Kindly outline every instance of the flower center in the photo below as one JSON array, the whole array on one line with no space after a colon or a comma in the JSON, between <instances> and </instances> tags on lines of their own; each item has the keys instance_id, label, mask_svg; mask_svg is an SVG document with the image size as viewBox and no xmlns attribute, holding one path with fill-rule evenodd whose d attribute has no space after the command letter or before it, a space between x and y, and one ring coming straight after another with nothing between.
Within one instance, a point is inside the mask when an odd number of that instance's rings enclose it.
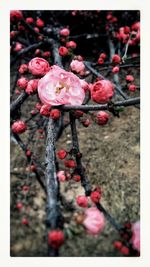
<instances>
[{"instance_id":1,"label":"flower center","mask_svg":"<svg viewBox=\"0 0 150 267\"><path fill-rule=\"evenodd\" d=\"M58 83L55 88L55 92L56 94L60 94L61 90L64 89L66 90L66 93L69 89L69 88L66 84L62 83Z\"/></svg>"}]
</instances>

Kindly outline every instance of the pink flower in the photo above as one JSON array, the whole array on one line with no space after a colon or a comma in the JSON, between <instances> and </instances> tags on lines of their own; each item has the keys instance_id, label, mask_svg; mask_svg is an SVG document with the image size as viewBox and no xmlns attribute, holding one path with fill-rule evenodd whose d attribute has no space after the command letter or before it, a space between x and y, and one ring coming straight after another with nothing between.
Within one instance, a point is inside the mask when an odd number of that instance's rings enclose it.
<instances>
[{"instance_id":1,"label":"pink flower","mask_svg":"<svg viewBox=\"0 0 150 267\"><path fill-rule=\"evenodd\" d=\"M134 248L140 252L140 222L138 221L132 225L132 236L131 240Z\"/></svg>"},{"instance_id":2,"label":"pink flower","mask_svg":"<svg viewBox=\"0 0 150 267\"><path fill-rule=\"evenodd\" d=\"M44 75L49 71L50 67L49 63L45 59L37 57L33 58L29 63L28 68L30 72L34 75Z\"/></svg>"},{"instance_id":3,"label":"pink flower","mask_svg":"<svg viewBox=\"0 0 150 267\"><path fill-rule=\"evenodd\" d=\"M66 180L65 172L63 171L58 171L57 174L58 180L61 182L67 181Z\"/></svg>"},{"instance_id":4,"label":"pink flower","mask_svg":"<svg viewBox=\"0 0 150 267\"><path fill-rule=\"evenodd\" d=\"M82 104L85 96L84 90L82 88L80 83L80 79L77 76L70 72L68 72L55 65L54 65L46 75L41 79L40 80L38 84L38 92L40 100L45 104L49 105L50 104L54 106L66 104L73 105L78 105Z\"/></svg>"},{"instance_id":5,"label":"pink flower","mask_svg":"<svg viewBox=\"0 0 150 267\"><path fill-rule=\"evenodd\" d=\"M87 231L89 234L97 236L104 228L105 224L105 219L103 213L99 211L96 207L90 207L92 208L88 208L85 212L86 217L85 218L83 222L83 224L87 230Z\"/></svg>"},{"instance_id":6,"label":"pink flower","mask_svg":"<svg viewBox=\"0 0 150 267\"><path fill-rule=\"evenodd\" d=\"M81 61L76 60L72 60L71 65L70 63L71 70L77 72L75 73L79 73L83 71L84 71L85 67L84 63Z\"/></svg>"},{"instance_id":7,"label":"pink flower","mask_svg":"<svg viewBox=\"0 0 150 267\"><path fill-rule=\"evenodd\" d=\"M106 103L111 99L114 93L114 86L110 81L106 80L103 80L99 81L93 84L92 88L91 89L91 96L92 100L96 102L97 103L101 104Z\"/></svg>"},{"instance_id":8,"label":"pink flower","mask_svg":"<svg viewBox=\"0 0 150 267\"><path fill-rule=\"evenodd\" d=\"M64 29L60 30L60 35L67 37L70 33L69 29L67 28L62 28Z\"/></svg>"}]
</instances>

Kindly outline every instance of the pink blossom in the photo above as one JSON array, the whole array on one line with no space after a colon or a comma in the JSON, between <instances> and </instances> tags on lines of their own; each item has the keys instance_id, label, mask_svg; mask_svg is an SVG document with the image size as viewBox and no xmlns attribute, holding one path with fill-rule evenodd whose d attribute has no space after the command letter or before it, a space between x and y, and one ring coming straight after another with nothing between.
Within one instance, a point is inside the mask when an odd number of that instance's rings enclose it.
<instances>
[{"instance_id":1,"label":"pink blossom","mask_svg":"<svg viewBox=\"0 0 150 267\"><path fill-rule=\"evenodd\" d=\"M138 221L132 225L132 236L131 240L134 248L140 252L140 222Z\"/></svg>"},{"instance_id":2,"label":"pink blossom","mask_svg":"<svg viewBox=\"0 0 150 267\"><path fill-rule=\"evenodd\" d=\"M65 172L63 171L58 171L57 174L58 180L61 182L67 181L66 180Z\"/></svg>"},{"instance_id":3,"label":"pink blossom","mask_svg":"<svg viewBox=\"0 0 150 267\"><path fill-rule=\"evenodd\" d=\"M38 84L38 91L39 97L42 102L43 103L48 105L50 104L54 106L66 104L73 105L78 105L82 104L85 96L84 90L83 90L81 85L80 80L77 76L70 72L68 72L55 65L54 65L46 75L42 78L40 80Z\"/></svg>"},{"instance_id":4,"label":"pink blossom","mask_svg":"<svg viewBox=\"0 0 150 267\"><path fill-rule=\"evenodd\" d=\"M28 68L30 72L34 75L44 75L49 71L50 67L48 61L45 60L45 59L37 57L33 58L29 63Z\"/></svg>"},{"instance_id":5,"label":"pink blossom","mask_svg":"<svg viewBox=\"0 0 150 267\"><path fill-rule=\"evenodd\" d=\"M72 60L71 65L70 63L71 70L76 72L77 73L83 72L85 68L85 66L83 62L81 61L76 60Z\"/></svg>"},{"instance_id":6,"label":"pink blossom","mask_svg":"<svg viewBox=\"0 0 150 267\"><path fill-rule=\"evenodd\" d=\"M87 230L87 231L89 234L97 236L104 228L105 224L105 219L103 213L99 211L96 207L90 207L92 208L88 208L85 212L86 217L85 218L83 222L83 224Z\"/></svg>"}]
</instances>

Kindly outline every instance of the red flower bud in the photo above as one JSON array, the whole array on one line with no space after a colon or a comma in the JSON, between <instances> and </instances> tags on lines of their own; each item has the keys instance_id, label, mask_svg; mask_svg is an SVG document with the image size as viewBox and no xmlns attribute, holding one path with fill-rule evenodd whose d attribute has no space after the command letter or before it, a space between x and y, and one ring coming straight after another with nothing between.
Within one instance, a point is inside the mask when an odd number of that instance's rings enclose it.
<instances>
[{"instance_id":1,"label":"red flower bud","mask_svg":"<svg viewBox=\"0 0 150 267\"><path fill-rule=\"evenodd\" d=\"M88 127L91 123L92 122L88 119L86 119L82 121L82 125L86 127Z\"/></svg>"},{"instance_id":2,"label":"red flower bud","mask_svg":"<svg viewBox=\"0 0 150 267\"><path fill-rule=\"evenodd\" d=\"M38 33L40 32L39 28L35 27L34 26L34 31Z\"/></svg>"},{"instance_id":3,"label":"red flower bud","mask_svg":"<svg viewBox=\"0 0 150 267\"><path fill-rule=\"evenodd\" d=\"M88 198L85 196L78 196L76 199L76 203L81 207L86 208L88 205Z\"/></svg>"},{"instance_id":4,"label":"red flower bud","mask_svg":"<svg viewBox=\"0 0 150 267\"><path fill-rule=\"evenodd\" d=\"M65 239L64 234L61 230L53 230L49 232L48 235L48 242L49 246L50 246L55 249L57 249L63 244Z\"/></svg>"},{"instance_id":5,"label":"red flower bud","mask_svg":"<svg viewBox=\"0 0 150 267\"><path fill-rule=\"evenodd\" d=\"M81 181L81 176L79 175L73 175L73 180L77 182Z\"/></svg>"},{"instance_id":6,"label":"red flower bud","mask_svg":"<svg viewBox=\"0 0 150 267\"><path fill-rule=\"evenodd\" d=\"M50 106L46 105L42 105L41 109L40 110L40 114L44 116L49 116L50 114Z\"/></svg>"},{"instance_id":7,"label":"red flower bud","mask_svg":"<svg viewBox=\"0 0 150 267\"><path fill-rule=\"evenodd\" d=\"M33 163L30 167L30 171L33 172L35 172L36 171L36 167Z\"/></svg>"},{"instance_id":8,"label":"red flower bud","mask_svg":"<svg viewBox=\"0 0 150 267\"><path fill-rule=\"evenodd\" d=\"M101 125L105 125L108 121L109 117L108 113L107 113L104 111L99 111L96 116L97 124Z\"/></svg>"},{"instance_id":9,"label":"red flower bud","mask_svg":"<svg viewBox=\"0 0 150 267\"><path fill-rule=\"evenodd\" d=\"M120 250L120 252L124 255L129 255L129 248L125 246L122 246Z\"/></svg>"},{"instance_id":10,"label":"red flower bud","mask_svg":"<svg viewBox=\"0 0 150 267\"><path fill-rule=\"evenodd\" d=\"M99 202L101 197L101 193L98 191L95 191L91 192L90 196L91 200L95 203L98 203Z\"/></svg>"},{"instance_id":11,"label":"red flower bud","mask_svg":"<svg viewBox=\"0 0 150 267\"><path fill-rule=\"evenodd\" d=\"M16 20L17 21L23 18L23 16L22 11L18 10L11 10L10 13L10 19L12 22Z\"/></svg>"},{"instance_id":12,"label":"red flower bud","mask_svg":"<svg viewBox=\"0 0 150 267\"><path fill-rule=\"evenodd\" d=\"M40 49L36 49L35 51L35 55L40 55L41 51Z\"/></svg>"},{"instance_id":13,"label":"red flower bud","mask_svg":"<svg viewBox=\"0 0 150 267\"><path fill-rule=\"evenodd\" d=\"M127 75L126 77L126 81L129 82L130 82L134 81L134 77L131 75Z\"/></svg>"},{"instance_id":14,"label":"red flower bud","mask_svg":"<svg viewBox=\"0 0 150 267\"><path fill-rule=\"evenodd\" d=\"M14 122L11 128L13 129L11 130L15 133L20 134L26 131L27 127L25 123L26 122L24 122L20 120L15 122Z\"/></svg>"},{"instance_id":15,"label":"red flower bud","mask_svg":"<svg viewBox=\"0 0 150 267\"><path fill-rule=\"evenodd\" d=\"M62 149L63 150L59 150L57 153L57 155L59 159L63 159L66 158L67 154L67 152L66 151Z\"/></svg>"},{"instance_id":16,"label":"red flower bud","mask_svg":"<svg viewBox=\"0 0 150 267\"><path fill-rule=\"evenodd\" d=\"M31 151L29 150L26 151L26 156L29 157L31 156Z\"/></svg>"},{"instance_id":17,"label":"red flower bud","mask_svg":"<svg viewBox=\"0 0 150 267\"><path fill-rule=\"evenodd\" d=\"M118 241L114 241L114 246L115 248L120 250L122 246L122 242Z\"/></svg>"},{"instance_id":18,"label":"red flower bud","mask_svg":"<svg viewBox=\"0 0 150 267\"><path fill-rule=\"evenodd\" d=\"M62 46L60 46L58 50L59 52L60 57L61 56L65 56L68 55L68 49L66 47Z\"/></svg>"},{"instance_id":19,"label":"red flower bud","mask_svg":"<svg viewBox=\"0 0 150 267\"><path fill-rule=\"evenodd\" d=\"M103 64L104 63L104 59L100 57L99 56L98 63L99 64Z\"/></svg>"},{"instance_id":20,"label":"red flower bud","mask_svg":"<svg viewBox=\"0 0 150 267\"><path fill-rule=\"evenodd\" d=\"M70 160L65 160L64 163L65 167L71 168L75 168L76 166L76 162L72 159L68 159Z\"/></svg>"},{"instance_id":21,"label":"red flower bud","mask_svg":"<svg viewBox=\"0 0 150 267\"><path fill-rule=\"evenodd\" d=\"M67 37L70 33L69 29L67 28L62 28L64 29L60 30L60 35L65 36L63 37Z\"/></svg>"},{"instance_id":22,"label":"red flower bud","mask_svg":"<svg viewBox=\"0 0 150 267\"><path fill-rule=\"evenodd\" d=\"M24 77L22 77L18 79L17 84L21 89L25 89L28 83L28 80Z\"/></svg>"},{"instance_id":23,"label":"red flower bud","mask_svg":"<svg viewBox=\"0 0 150 267\"><path fill-rule=\"evenodd\" d=\"M34 23L34 19L31 17L27 17L26 19L26 23L30 24Z\"/></svg>"},{"instance_id":24,"label":"red flower bud","mask_svg":"<svg viewBox=\"0 0 150 267\"><path fill-rule=\"evenodd\" d=\"M46 52L43 52L42 56L45 57L50 57L51 53L48 51L44 51Z\"/></svg>"},{"instance_id":25,"label":"red flower bud","mask_svg":"<svg viewBox=\"0 0 150 267\"><path fill-rule=\"evenodd\" d=\"M116 66L114 67L113 67L112 71L114 74L119 72L119 68L120 67Z\"/></svg>"},{"instance_id":26,"label":"red flower bud","mask_svg":"<svg viewBox=\"0 0 150 267\"><path fill-rule=\"evenodd\" d=\"M23 47L21 43L17 42L15 46L14 51L17 52L21 51Z\"/></svg>"},{"instance_id":27,"label":"red flower bud","mask_svg":"<svg viewBox=\"0 0 150 267\"><path fill-rule=\"evenodd\" d=\"M61 114L60 110L56 109L54 109L50 111L50 117L54 120L56 120L60 118Z\"/></svg>"},{"instance_id":28,"label":"red flower bud","mask_svg":"<svg viewBox=\"0 0 150 267\"><path fill-rule=\"evenodd\" d=\"M117 63L117 64L121 62L121 58L118 54L114 54L116 55L113 55L112 60L113 63Z\"/></svg>"},{"instance_id":29,"label":"red flower bud","mask_svg":"<svg viewBox=\"0 0 150 267\"><path fill-rule=\"evenodd\" d=\"M80 110L76 110L74 113L75 117L78 118L82 117L84 114L84 112Z\"/></svg>"},{"instance_id":30,"label":"red flower bud","mask_svg":"<svg viewBox=\"0 0 150 267\"><path fill-rule=\"evenodd\" d=\"M106 54L105 53L101 53L99 57L103 59L106 59Z\"/></svg>"},{"instance_id":31,"label":"red flower bud","mask_svg":"<svg viewBox=\"0 0 150 267\"><path fill-rule=\"evenodd\" d=\"M28 225L29 223L27 218L23 218L22 221L23 226L24 225Z\"/></svg>"},{"instance_id":32,"label":"red flower bud","mask_svg":"<svg viewBox=\"0 0 150 267\"><path fill-rule=\"evenodd\" d=\"M136 85L132 84L131 83L128 87L129 91L133 91L132 92L136 91L137 88Z\"/></svg>"},{"instance_id":33,"label":"red flower bud","mask_svg":"<svg viewBox=\"0 0 150 267\"><path fill-rule=\"evenodd\" d=\"M22 74L26 72L27 72L28 68L27 64L23 64L21 65L20 65L19 69L19 73Z\"/></svg>"},{"instance_id":34,"label":"red flower bud","mask_svg":"<svg viewBox=\"0 0 150 267\"><path fill-rule=\"evenodd\" d=\"M20 210L23 208L23 204L20 202L18 202L16 206L17 209Z\"/></svg>"},{"instance_id":35,"label":"red flower bud","mask_svg":"<svg viewBox=\"0 0 150 267\"><path fill-rule=\"evenodd\" d=\"M69 48L75 49L77 46L77 45L74 41L70 41L66 43L66 47Z\"/></svg>"},{"instance_id":36,"label":"red flower bud","mask_svg":"<svg viewBox=\"0 0 150 267\"><path fill-rule=\"evenodd\" d=\"M40 103L36 103L35 108L38 110L40 110L42 106L42 104Z\"/></svg>"},{"instance_id":37,"label":"red flower bud","mask_svg":"<svg viewBox=\"0 0 150 267\"><path fill-rule=\"evenodd\" d=\"M26 90L25 90L28 95L29 93L29 95L36 92L38 84L39 79L32 79L34 80L30 80L27 85Z\"/></svg>"},{"instance_id":38,"label":"red flower bud","mask_svg":"<svg viewBox=\"0 0 150 267\"><path fill-rule=\"evenodd\" d=\"M39 27L44 27L44 21L43 20L39 18L38 20L37 18L36 25Z\"/></svg>"}]
</instances>

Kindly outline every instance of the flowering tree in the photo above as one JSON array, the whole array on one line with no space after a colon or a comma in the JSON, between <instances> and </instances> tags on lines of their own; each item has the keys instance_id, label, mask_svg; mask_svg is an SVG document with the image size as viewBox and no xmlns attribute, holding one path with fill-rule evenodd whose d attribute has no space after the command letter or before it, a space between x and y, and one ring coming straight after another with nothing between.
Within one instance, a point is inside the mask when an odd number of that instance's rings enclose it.
<instances>
[{"instance_id":1,"label":"flowering tree","mask_svg":"<svg viewBox=\"0 0 150 267\"><path fill-rule=\"evenodd\" d=\"M48 252L48 256L58 256L60 247L68 237L65 225L65 219L64 215L65 209L71 208L74 214L74 219L77 227L83 227L87 233L96 238L104 230L106 219L118 233L118 240L114 240L114 246L125 256L138 256L140 252L140 225L138 221L120 225L105 208L101 203L102 190L99 184L94 189L82 162L82 155L79 145L77 126L78 122L87 128L91 123L96 123L101 127L107 124L112 116L120 117L125 107L132 106L138 111L140 100L138 91L139 87L134 81L134 75L128 72L128 68L139 68L139 57L140 25L138 12L134 12L133 16L128 12L121 11L117 12L107 11L65 11L61 12L47 11L27 11L11 10L10 15L11 65L11 71L15 71L15 77L11 91L11 104L10 108L11 120L11 140L18 144L26 156L28 165L28 173L33 174L46 195L46 217ZM76 196L75 205L68 202L64 195L60 191L60 184L72 180L83 187L85 194ZM89 33L85 32L78 35L72 35L70 22L72 17L76 22L81 15L84 24L89 19L96 32ZM96 58L95 61L77 54L77 48L82 46L81 37L90 39L97 44L102 41L101 49L96 46L95 51L91 53L91 58ZM56 144L67 127L70 127L72 145L68 151L65 147L56 151ZM36 151L36 130L40 133L45 156L44 160ZM121 69L126 69L126 74L124 86L119 82L119 73ZM18 198L16 207L20 212L25 211L23 202ZM24 197L28 194L30 187L24 183L23 189ZM28 225L27 210L21 224ZM28 107L26 113L22 112L23 106ZM105 77L100 73L107 71ZM111 74L111 79L107 77ZM124 18L126 15L126 24Z\"/></svg>"}]
</instances>

